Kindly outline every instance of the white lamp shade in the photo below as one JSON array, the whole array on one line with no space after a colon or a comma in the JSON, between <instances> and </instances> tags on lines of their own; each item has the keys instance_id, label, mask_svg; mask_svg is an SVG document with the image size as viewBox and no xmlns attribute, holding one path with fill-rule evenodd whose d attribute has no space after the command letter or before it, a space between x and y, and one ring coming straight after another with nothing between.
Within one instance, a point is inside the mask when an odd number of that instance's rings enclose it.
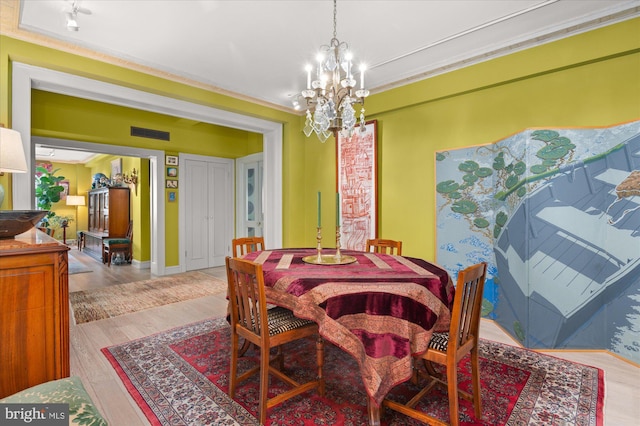
<instances>
[{"instance_id":1,"label":"white lamp shade","mask_svg":"<svg viewBox=\"0 0 640 426\"><path fill-rule=\"evenodd\" d=\"M66 204L70 206L84 206L85 204L85 197L80 195L68 195L66 198Z\"/></svg>"},{"instance_id":2,"label":"white lamp shade","mask_svg":"<svg viewBox=\"0 0 640 426\"><path fill-rule=\"evenodd\" d=\"M23 146L20 134L19 132L11 129L0 127L0 172L20 173L24 173L28 170Z\"/></svg>"}]
</instances>

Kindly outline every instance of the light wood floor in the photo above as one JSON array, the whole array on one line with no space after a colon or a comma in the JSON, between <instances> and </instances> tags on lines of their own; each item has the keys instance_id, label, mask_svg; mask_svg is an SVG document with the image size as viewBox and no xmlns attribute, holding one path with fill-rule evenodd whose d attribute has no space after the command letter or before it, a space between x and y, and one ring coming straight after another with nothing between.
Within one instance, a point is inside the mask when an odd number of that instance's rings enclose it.
<instances>
[{"instance_id":1,"label":"light wood floor","mask_svg":"<svg viewBox=\"0 0 640 426\"><path fill-rule=\"evenodd\" d=\"M100 349L208 318L224 316L226 308L225 294L221 294L164 306L114 318L77 325L72 324L70 332L71 344L71 374L79 376L100 410L111 426L125 426L148 425L148 421L126 390L113 369L102 354ZM640 370L635 366L608 353L600 351L551 351L546 353L561 358L598 367L605 371L605 425L616 426L632 426L640 424ZM129 265L112 265L110 269L74 249L70 252L74 257L92 268L94 272L70 275L70 291L75 291L152 278L149 270L141 270ZM482 320L481 337L513 345L517 344L492 321ZM225 280L224 267L205 270Z\"/></svg>"}]
</instances>

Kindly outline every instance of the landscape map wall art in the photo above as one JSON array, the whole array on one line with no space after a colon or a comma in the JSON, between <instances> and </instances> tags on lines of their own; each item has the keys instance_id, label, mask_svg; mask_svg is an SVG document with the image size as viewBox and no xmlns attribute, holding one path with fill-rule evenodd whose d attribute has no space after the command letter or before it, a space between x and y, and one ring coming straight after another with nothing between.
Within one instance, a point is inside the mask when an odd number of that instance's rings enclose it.
<instances>
[{"instance_id":1,"label":"landscape map wall art","mask_svg":"<svg viewBox=\"0 0 640 426\"><path fill-rule=\"evenodd\" d=\"M483 316L492 318L527 348L605 349L640 364L640 120L606 128L528 129L492 144L440 152L436 153L437 260L455 277L463 267L482 261L489 263L483 303Z\"/></svg>"}]
</instances>

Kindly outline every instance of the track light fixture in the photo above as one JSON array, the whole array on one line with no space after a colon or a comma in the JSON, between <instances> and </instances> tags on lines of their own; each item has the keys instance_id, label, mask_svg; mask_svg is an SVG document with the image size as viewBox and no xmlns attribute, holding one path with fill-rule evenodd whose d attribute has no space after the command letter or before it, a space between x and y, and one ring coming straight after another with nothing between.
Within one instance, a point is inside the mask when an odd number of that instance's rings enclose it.
<instances>
[{"instance_id":1,"label":"track light fixture","mask_svg":"<svg viewBox=\"0 0 640 426\"><path fill-rule=\"evenodd\" d=\"M79 26L77 22L77 14L75 13L66 13L67 19L67 23L66 25L68 30L77 32L79 30Z\"/></svg>"},{"instance_id":2,"label":"track light fixture","mask_svg":"<svg viewBox=\"0 0 640 426\"><path fill-rule=\"evenodd\" d=\"M77 32L79 30L79 26L77 18L78 13L82 13L84 14L91 15L92 14L91 10L81 7L79 0L75 0L71 1L67 0L71 5L71 10L64 13L67 21L66 26L69 31Z\"/></svg>"}]
</instances>

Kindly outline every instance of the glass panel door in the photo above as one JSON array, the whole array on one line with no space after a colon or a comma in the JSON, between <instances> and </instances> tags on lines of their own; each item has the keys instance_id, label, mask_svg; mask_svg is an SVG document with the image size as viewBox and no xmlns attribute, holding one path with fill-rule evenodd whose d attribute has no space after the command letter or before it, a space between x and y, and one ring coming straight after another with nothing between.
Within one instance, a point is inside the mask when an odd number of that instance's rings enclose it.
<instances>
[{"instance_id":1,"label":"glass panel door","mask_svg":"<svg viewBox=\"0 0 640 426\"><path fill-rule=\"evenodd\" d=\"M261 154L254 154L237 160L237 184L238 191L237 196L238 200L236 237L263 236L263 187L262 183L263 177L263 163Z\"/></svg>"}]
</instances>

